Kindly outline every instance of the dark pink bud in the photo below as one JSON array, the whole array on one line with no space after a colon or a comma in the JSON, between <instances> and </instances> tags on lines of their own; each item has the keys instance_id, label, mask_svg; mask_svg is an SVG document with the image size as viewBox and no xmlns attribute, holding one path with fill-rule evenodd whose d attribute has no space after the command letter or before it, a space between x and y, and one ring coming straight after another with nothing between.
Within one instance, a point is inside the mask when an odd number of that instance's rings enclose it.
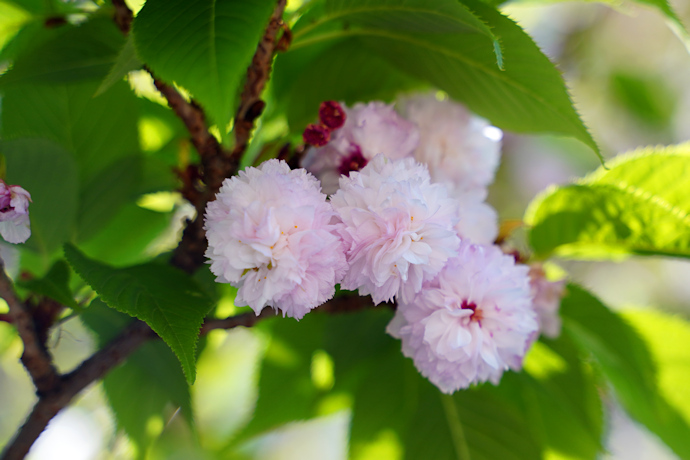
<instances>
[{"instance_id":1,"label":"dark pink bud","mask_svg":"<svg viewBox=\"0 0 690 460\"><path fill-rule=\"evenodd\" d=\"M321 103L319 110L319 117L322 124L332 130L342 127L346 119L346 113L339 103L335 101L325 101Z\"/></svg>"},{"instance_id":2,"label":"dark pink bud","mask_svg":"<svg viewBox=\"0 0 690 460\"><path fill-rule=\"evenodd\" d=\"M326 145L330 140L330 132L328 128L323 126L314 124L308 125L303 133L303 139L305 143L318 147Z\"/></svg>"}]
</instances>

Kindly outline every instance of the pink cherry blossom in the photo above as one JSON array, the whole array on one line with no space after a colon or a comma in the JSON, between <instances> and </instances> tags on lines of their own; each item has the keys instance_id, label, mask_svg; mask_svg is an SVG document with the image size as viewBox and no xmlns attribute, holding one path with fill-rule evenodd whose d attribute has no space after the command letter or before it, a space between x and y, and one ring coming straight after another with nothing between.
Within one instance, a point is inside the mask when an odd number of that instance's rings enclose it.
<instances>
[{"instance_id":1,"label":"pink cherry blossom","mask_svg":"<svg viewBox=\"0 0 690 460\"><path fill-rule=\"evenodd\" d=\"M462 105L449 99L439 100L432 94L419 94L401 98L398 104L404 117L416 124L419 130L419 144L413 155L416 160L428 166L432 180L438 182L451 182L454 188L462 192L477 190L485 192L485 188L492 183L499 163L502 132L497 128L493 127L485 120L473 114Z\"/></svg>"},{"instance_id":2,"label":"pink cherry blossom","mask_svg":"<svg viewBox=\"0 0 690 460\"><path fill-rule=\"evenodd\" d=\"M558 313L562 297L564 296L566 280L551 281L547 280L545 272L543 268L540 264L534 264L530 266L529 273L531 290L533 297L533 307L537 314L537 318L539 323L539 332L543 335L550 338L556 338L560 335L561 329L561 319Z\"/></svg>"},{"instance_id":3,"label":"pink cherry blossom","mask_svg":"<svg viewBox=\"0 0 690 460\"><path fill-rule=\"evenodd\" d=\"M346 115L344 125L330 132L330 142L321 147L309 147L301 165L321 180L323 191L329 194L334 193L338 187L339 176L362 168L378 154L382 154L393 160L411 156L419 141L419 135L414 124L404 119L391 106L379 101L366 104L360 103L351 108L342 105Z\"/></svg>"},{"instance_id":4,"label":"pink cherry blossom","mask_svg":"<svg viewBox=\"0 0 690 460\"><path fill-rule=\"evenodd\" d=\"M361 295L371 294L375 303L390 300L396 295L409 299L422 288L422 283L435 277L449 259L457 254L459 239L454 229L458 219L458 210L456 201L449 198L446 187L440 184L431 184L427 169L412 159L391 160L383 155L378 155L359 172L353 172L348 176L341 176L339 190L331 198L331 203L343 222L342 232L346 247L347 260L350 266L341 285L346 289L358 289Z\"/></svg>"},{"instance_id":5,"label":"pink cherry blossom","mask_svg":"<svg viewBox=\"0 0 690 460\"><path fill-rule=\"evenodd\" d=\"M479 198L476 194L468 192L460 193L456 192L451 194L459 201L459 215L460 219L455 228L459 235L463 240L468 239L473 243L487 245L493 244L498 234L498 216L494 208Z\"/></svg>"},{"instance_id":6,"label":"pink cherry blossom","mask_svg":"<svg viewBox=\"0 0 690 460\"><path fill-rule=\"evenodd\" d=\"M269 160L257 168L249 167L237 176L225 180L215 200L207 205L205 224L209 245L206 255L210 260L212 270L219 282L230 283L238 288L236 305L249 305L257 314L267 305L279 310L285 315L300 319L309 311L332 297L347 267L341 238L333 221L335 215L324 194L320 192L318 181L303 169L291 170L284 161Z\"/></svg>"},{"instance_id":7,"label":"pink cherry blossom","mask_svg":"<svg viewBox=\"0 0 690 460\"><path fill-rule=\"evenodd\" d=\"M438 277L429 283L411 300L399 302L396 314L387 329L391 335L402 340L402 351L405 356L412 358L418 370L443 392L450 393L473 384L488 381L497 384L505 370L520 370L524 356L538 327L531 301L528 268L523 265L516 265L513 258L503 254L497 246L483 246L462 242L458 256L450 260Z\"/></svg>"},{"instance_id":8,"label":"pink cherry blossom","mask_svg":"<svg viewBox=\"0 0 690 460\"><path fill-rule=\"evenodd\" d=\"M0 234L7 242L16 244L25 242L31 235L28 207L31 199L29 192L16 185L7 186L5 182L0 179Z\"/></svg>"}]
</instances>

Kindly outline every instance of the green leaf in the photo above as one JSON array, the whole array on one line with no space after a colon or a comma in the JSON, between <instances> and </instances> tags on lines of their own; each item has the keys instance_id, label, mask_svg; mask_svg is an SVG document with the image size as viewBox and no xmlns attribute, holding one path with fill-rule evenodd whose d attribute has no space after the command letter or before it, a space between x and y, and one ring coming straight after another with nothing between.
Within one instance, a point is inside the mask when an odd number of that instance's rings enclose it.
<instances>
[{"instance_id":1,"label":"green leaf","mask_svg":"<svg viewBox=\"0 0 690 460\"><path fill-rule=\"evenodd\" d=\"M412 33L433 33L437 34L452 33L479 33L491 38L495 39L491 29L460 2L447 0L438 0L432 5L424 0L332 0L325 3L323 11L317 10L318 15L307 15L304 21L299 22L294 28L294 39L298 40L301 37L319 30L329 31L335 21L361 26L404 31Z\"/></svg>"},{"instance_id":2,"label":"green leaf","mask_svg":"<svg viewBox=\"0 0 690 460\"><path fill-rule=\"evenodd\" d=\"M653 432L682 458L690 458L690 445L687 441L690 434L690 426L668 402L660 392L657 383L656 370L646 345L632 327L619 316L607 309L600 301L584 290L574 285L569 285L568 294L563 300L561 308L565 330L587 355L592 356L603 374L613 387L620 402L630 415L642 423Z\"/></svg>"},{"instance_id":3,"label":"green leaf","mask_svg":"<svg viewBox=\"0 0 690 460\"><path fill-rule=\"evenodd\" d=\"M17 84L38 83L65 83L94 78L103 78L112 66L118 51L123 46L124 38L110 17L100 15L78 26L65 25L54 29L46 41L17 56L12 68L0 78L0 86L6 87Z\"/></svg>"},{"instance_id":4,"label":"green leaf","mask_svg":"<svg viewBox=\"0 0 690 460\"><path fill-rule=\"evenodd\" d=\"M316 118L320 102L327 100L343 101L351 106L358 101L375 100L392 101L399 92L421 86L420 82L400 72L374 54L366 51L356 39L346 39L334 44L329 44L316 56L311 56L317 47L311 47L278 56L272 78L275 94L281 106L285 109L291 129L296 132L303 130L305 126Z\"/></svg>"},{"instance_id":5,"label":"green leaf","mask_svg":"<svg viewBox=\"0 0 690 460\"><path fill-rule=\"evenodd\" d=\"M56 141L73 154L76 159L82 184L86 184L91 177L105 168L117 159L139 153L138 132L137 128L138 108L137 98L125 82L119 82L108 91L97 98L92 97L99 83L93 81L76 84L64 85L20 85L6 91L2 99L2 114L13 114L2 118L2 138L25 137L37 137L50 139Z\"/></svg>"},{"instance_id":6,"label":"green leaf","mask_svg":"<svg viewBox=\"0 0 690 460\"><path fill-rule=\"evenodd\" d=\"M276 2L270 0L245 1L187 0L148 0L135 19L133 29L135 44L139 56L157 77L169 82L175 82L189 90L219 127L222 134L234 113L236 95L258 44L265 30Z\"/></svg>"},{"instance_id":7,"label":"green leaf","mask_svg":"<svg viewBox=\"0 0 690 460\"><path fill-rule=\"evenodd\" d=\"M133 35L129 34L114 63L107 75L103 80L97 90L94 96L98 96L106 91L116 83L121 80L131 71L141 69L143 64L136 55L133 38Z\"/></svg>"},{"instance_id":8,"label":"green leaf","mask_svg":"<svg viewBox=\"0 0 690 460\"><path fill-rule=\"evenodd\" d=\"M121 312L145 321L170 347L177 356L181 364L188 382L193 383L195 379L196 346L201 325L210 308L211 301L198 287L190 277L175 268L166 265L148 264L119 269L113 268L88 258L73 246L68 244L65 248L65 256L72 267L99 295L107 305Z\"/></svg>"},{"instance_id":9,"label":"green leaf","mask_svg":"<svg viewBox=\"0 0 690 460\"><path fill-rule=\"evenodd\" d=\"M563 334L556 340L541 339L533 345L525 360L524 367L525 372L505 375L500 387L513 386L517 392L515 399L519 400L524 411L528 416L532 430L547 445L549 450L561 454L564 458L595 459L602 449L601 441L603 437L603 410L600 395L600 380L582 360L580 350L567 334Z\"/></svg>"},{"instance_id":10,"label":"green leaf","mask_svg":"<svg viewBox=\"0 0 690 460\"><path fill-rule=\"evenodd\" d=\"M690 350L687 346L690 341L690 322L678 315L672 315L652 310L627 310L622 312L622 316L633 325L647 345L657 369L657 382L659 391L669 403L678 410L688 424L690 424L690 387L686 384L690 379Z\"/></svg>"},{"instance_id":11,"label":"green leaf","mask_svg":"<svg viewBox=\"0 0 690 460\"><path fill-rule=\"evenodd\" d=\"M117 160L97 174L82 187L77 225L77 234L76 241L85 241L108 223L127 202L133 202L142 179L143 159L139 154Z\"/></svg>"},{"instance_id":12,"label":"green leaf","mask_svg":"<svg viewBox=\"0 0 690 460\"><path fill-rule=\"evenodd\" d=\"M0 152L5 155L7 163L7 183L20 185L32 195L32 202L29 207L32 234L25 245L40 252L45 259L71 237L77 215L79 182L75 163L71 155L61 147L53 142L41 139L16 139L0 141Z\"/></svg>"},{"instance_id":13,"label":"green leaf","mask_svg":"<svg viewBox=\"0 0 690 460\"><path fill-rule=\"evenodd\" d=\"M179 409L188 423L193 424L191 401L189 387L175 357L164 343L156 341L147 343L130 356L124 364L114 369L105 376L103 383L107 399L114 412L118 424L137 445L139 458L144 458L147 449L155 439L157 433L152 433L147 425L152 418L158 418L165 422L173 413L165 408L170 404ZM104 346L132 320L128 317L109 308L99 299L95 299L79 318L96 334L100 347Z\"/></svg>"},{"instance_id":14,"label":"green leaf","mask_svg":"<svg viewBox=\"0 0 690 460\"><path fill-rule=\"evenodd\" d=\"M417 372L411 361L402 355L399 342L386 335L384 330L392 315L391 310L379 308L334 316L310 314L298 323L279 319L263 321L258 328L270 335L270 343L262 365L257 409L252 421L235 442L290 421L322 415L336 403L353 405L353 417L350 438L350 458L361 458L369 445L384 437L404 452L404 459L460 459L458 452L465 443L473 460L514 459L541 459L541 446L530 431L528 420L517 405L491 385L455 393L451 396L443 395ZM334 369L333 388L325 389L317 385L313 369L314 357L323 352L332 358ZM464 442L459 437L461 432L466 433Z\"/></svg>"},{"instance_id":15,"label":"green leaf","mask_svg":"<svg viewBox=\"0 0 690 460\"><path fill-rule=\"evenodd\" d=\"M546 257L552 253L580 257L606 257L622 254L664 255L690 258L690 180L690 143L677 146L646 148L621 156L609 165L610 169L601 168L575 184L550 189L530 203L524 219L532 227L529 233L530 244L538 256Z\"/></svg>"},{"instance_id":16,"label":"green leaf","mask_svg":"<svg viewBox=\"0 0 690 460\"><path fill-rule=\"evenodd\" d=\"M80 244L80 248L90 257L100 260L112 265L121 267L143 262L151 258L152 254L151 247L155 241L171 224L172 213L161 213L141 208L132 202L124 205L121 209L110 221L107 225L91 238Z\"/></svg>"},{"instance_id":17,"label":"green leaf","mask_svg":"<svg viewBox=\"0 0 690 460\"><path fill-rule=\"evenodd\" d=\"M53 265L48 272L43 278L24 281L20 280L16 283L21 287L37 294L48 297L66 306L78 311L80 307L76 302L69 286L70 273L70 269L67 263L63 260L58 260Z\"/></svg>"},{"instance_id":18,"label":"green leaf","mask_svg":"<svg viewBox=\"0 0 690 460\"><path fill-rule=\"evenodd\" d=\"M577 138L598 153L598 147L575 111L560 73L523 30L512 21L488 5L470 0L464 2L474 14L489 25L495 35L499 37L503 46L504 70L499 70L492 37L479 33L450 33L424 32L388 27L386 20L379 23L368 20L361 24L353 20L346 22L337 18L314 29L305 26L306 33L295 32L295 38L289 52L295 52L302 49L348 38L357 41L362 48L383 58L402 71L446 91L450 96L463 102L472 110L502 128L516 132L560 134ZM425 3L427 10L436 10L437 4Z\"/></svg>"},{"instance_id":19,"label":"green leaf","mask_svg":"<svg viewBox=\"0 0 690 460\"><path fill-rule=\"evenodd\" d=\"M662 131L671 124L671 119L676 109L675 96L661 77L652 75L646 76L630 72L620 71L611 76L611 86L612 92L616 99L622 106L639 119L652 126L658 131Z\"/></svg>"},{"instance_id":20,"label":"green leaf","mask_svg":"<svg viewBox=\"0 0 690 460\"><path fill-rule=\"evenodd\" d=\"M15 6L10 3L4 2L0 2L0 49L2 49L21 29L31 18L31 15L26 11L18 6Z\"/></svg>"}]
</instances>

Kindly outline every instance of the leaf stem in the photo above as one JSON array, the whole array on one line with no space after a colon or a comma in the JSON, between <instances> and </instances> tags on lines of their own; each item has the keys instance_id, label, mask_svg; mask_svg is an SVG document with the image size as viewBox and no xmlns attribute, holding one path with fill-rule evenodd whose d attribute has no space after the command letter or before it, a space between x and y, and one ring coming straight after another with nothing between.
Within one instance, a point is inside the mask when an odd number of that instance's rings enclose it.
<instances>
[{"instance_id":1,"label":"leaf stem","mask_svg":"<svg viewBox=\"0 0 690 460\"><path fill-rule=\"evenodd\" d=\"M471 460L471 457L462 425L453 396L446 394L440 394L441 402L445 413L458 460Z\"/></svg>"}]
</instances>

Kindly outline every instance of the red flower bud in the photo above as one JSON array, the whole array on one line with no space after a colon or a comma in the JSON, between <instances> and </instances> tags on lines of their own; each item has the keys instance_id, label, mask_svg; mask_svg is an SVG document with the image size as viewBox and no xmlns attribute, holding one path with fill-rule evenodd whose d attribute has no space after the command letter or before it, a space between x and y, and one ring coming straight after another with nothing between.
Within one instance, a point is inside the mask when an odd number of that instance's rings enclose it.
<instances>
[{"instance_id":1,"label":"red flower bud","mask_svg":"<svg viewBox=\"0 0 690 460\"><path fill-rule=\"evenodd\" d=\"M332 130L342 127L346 119L346 113L337 101L325 101L321 103L319 110L319 117L322 124Z\"/></svg>"},{"instance_id":2,"label":"red flower bud","mask_svg":"<svg viewBox=\"0 0 690 460\"><path fill-rule=\"evenodd\" d=\"M314 124L308 125L303 133L303 139L305 143L318 147L326 145L330 140L330 132L328 128L323 126Z\"/></svg>"}]
</instances>

